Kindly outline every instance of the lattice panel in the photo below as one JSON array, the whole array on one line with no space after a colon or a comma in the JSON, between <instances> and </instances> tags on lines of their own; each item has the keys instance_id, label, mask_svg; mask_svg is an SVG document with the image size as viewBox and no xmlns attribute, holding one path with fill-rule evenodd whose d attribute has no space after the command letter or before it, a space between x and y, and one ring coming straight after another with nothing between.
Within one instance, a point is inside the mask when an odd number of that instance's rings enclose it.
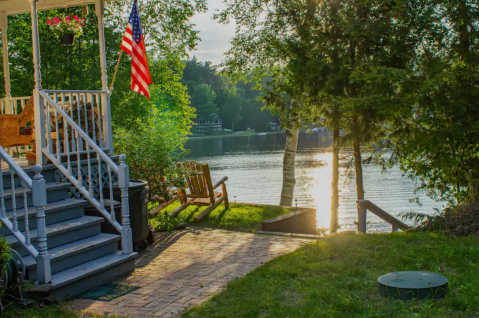
<instances>
[{"instance_id":1,"label":"lattice panel","mask_svg":"<svg viewBox=\"0 0 479 318\"><path fill-rule=\"evenodd\" d=\"M101 174L99 177L98 168L98 163L92 163L91 168L93 188L94 197L99 201L100 195L100 183L103 190L103 194L108 196L105 191L109 192L109 179L108 174L107 165L102 163L101 168ZM89 191L88 172L88 166L86 165L81 167L80 171L84 187ZM80 192L72 183L68 191L72 199L84 199L83 195ZM55 173L55 180L58 182L69 182L67 178L58 170ZM75 178L78 179L78 167L72 167L72 173ZM111 175L112 179L112 184L117 182L117 177L112 171ZM101 178L99 183L100 176Z\"/></svg>"}]
</instances>

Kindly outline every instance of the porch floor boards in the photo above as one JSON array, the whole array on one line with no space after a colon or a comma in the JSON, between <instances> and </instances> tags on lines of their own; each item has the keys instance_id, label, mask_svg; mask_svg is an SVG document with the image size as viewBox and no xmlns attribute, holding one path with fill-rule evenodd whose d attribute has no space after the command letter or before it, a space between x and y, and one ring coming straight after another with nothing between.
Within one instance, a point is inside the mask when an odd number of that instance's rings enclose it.
<instances>
[{"instance_id":1,"label":"porch floor boards","mask_svg":"<svg viewBox=\"0 0 479 318\"><path fill-rule=\"evenodd\" d=\"M29 165L27 159L23 157L19 158L14 158L14 160L21 168L25 169L33 167L32 165ZM2 160L1 163L1 171L4 172L8 172L8 166L5 161Z\"/></svg>"}]
</instances>

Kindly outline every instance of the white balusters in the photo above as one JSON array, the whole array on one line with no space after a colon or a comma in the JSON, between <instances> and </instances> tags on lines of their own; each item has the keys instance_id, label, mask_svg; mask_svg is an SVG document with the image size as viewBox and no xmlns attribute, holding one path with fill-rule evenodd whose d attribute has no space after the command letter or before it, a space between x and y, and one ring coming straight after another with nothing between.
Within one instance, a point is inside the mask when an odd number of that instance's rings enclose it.
<instances>
[{"instance_id":1,"label":"white balusters","mask_svg":"<svg viewBox=\"0 0 479 318\"><path fill-rule=\"evenodd\" d=\"M101 99L99 94L97 94L96 97L97 104L98 118L99 137L99 144L100 148L104 148L103 140L102 125L102 118Z\"/></svg>"},{"instance_id":2,"label":"white balusters","mask_svg":"<svg viewBox=\"0 0 479 318\"><path fill-rule=\"evenodd\" d=\"M90 103L91 111L91 116L92 134L92 139L97 143L99 142L96 137L96 125L95 120L96 122L95 114L94 109L95 111L95 94L88 94L88 102Z\"/></svg>"},{"instance_id":3,"label":"white balusters","mask_svg":"<svg viewBox=\"0 0 479 318\"><path fill-rule=\"evenodd\" d=\"M17 214L16 197L15 180L14 182L15 176L15 172L10 166L11 186L11 197L12 211L13 219L12 217L13 230L14 232L18 232L18 225Z\"/></svg>"},{"instance_id":4,"label":"white balusters","mask_svg":"<svg viewBox=\"0 0 479 318\"><path fill-rule=\"evenodd\" d=\"M46 112L47 139L47 143L48 149L50 154L53 154L53 148L51 132L51 114L50 103L47 103Z\"/></svg>"},{"instance_id":5,"label":"white balusters","mask_svg":"<svg viewBox=\"0 0 479 318\"><path fill-rule=\"evenodd\" d=\"M83 181L81 167L80 145L80 140L79 133L75 131L76 146L77 154L77 180L80 186L83 186Z\"/></svg>"},{"instance_id":6,"label":"white balusters","mask_svg":"<svg viewBox=\"0 0 479 318\"><path fill-rule=\"evenodd\" d=\"M92 175L92 171L90 153L90 147L88 143L86 143L87 153L87 172L88 176L87 183L88 181L89 191L90 197L94 197L93 184Z\"/></svg>"},{"instance_id":7,"label":"white balusters","mask_svg":"<svg viewBox=\"0 0 479 318\"><path fill-rule=\"evenodd\" d=\"M41 175L41 166L36 165L33 169L36 175L33 181L27 174L9 155L4 148L0 146L0 162L5 161L8 167L8 171L10 179L10 197L9 214L7 217L6 208L6 202L4 184L3 172L0 168L0 218L3 226L5 226L20 244L36 259L37 263L38 282L42 284L51 282L50 258L47 249L47 241L45 215L44 209L47 204L46 189L46 185L45 181ZM30 232L29 211L29 199L30 193L29 189L31 189L31 195L33 204L36 208L38 249L32 245ZM17 216L17 190L15 180L18 177L20 184L23 194L24 225L23 234L19 227Z\"/></svg>"},{"instance_id":8,"label":"white balusters","mask_svg":"<svg viewBox=\"0 0 479 318\"><path fill-rule=\"evenodd\" d=\"M22 182L23 187L23 191L24 211L24 228L25 235L24 233L25 239L25 244L28 246L32 245L31 244L30 232L29 225L28 205L28 200L27 191L28 187L26 183Z\"/></svg>"},{"instance_id":9,"label":"white balusters","mask_svg":"<svg viewBox=\"0 0 479 318\"><path fill-rule=\"evenodd\" d=\"M2 162L2 158L0 156L0 213L2 218L6 218L5 198L4 188L3 181L3 173L1 169Z\"/></svg>"},{"instance_id":10,"label":"white balusters","mask_svg":"<svg viewBox=\"0 0 479 318\"><path fill-rule=\"evenodd\" d=\"M71 161L70 154L70 146L69 129L68 124L66 120L63 120L64 142L64 147L67 158L67 169L69 174L71 175L72 173Z\"/></svg>"},{"instance_id":11,"label":"white balusters","mask_svg":"<svg viewBox=\"0 0 479 318\"><path fill-rule=\"evenodd\" d=\"M56 147L57 159L59 162L60 164L62 161L61 156L60 137L60 133L58 119L58 113L55 109L55 121L56 139Z\"/></svg>"},{"instance_id":12,"label":"white balusters","mask_svg":"<svg viewBox=\"0 0 479 318\"><path fill-rule=\"evenodd\" d=\"M98 186L99 190L100 206L101 210L104 210L105 208L103 191L102 172L102 167L100 155L98 153L97 157L98 163Z\"/></svg>"},{"instance_id":13,"label":"white balusters","mask_svg":"<svg viewBox=\"0 0 479 318\"><path fill-rule=\"evenodd\" d=\"M129 181L129 174L128 167L125 162L126 157L122 154L119 166L110 159L112 152L111 138L102 135L111 132L108 117L105 121L105 107L109 100L106 91L41 91L40 95L47 103L48 107L53 108L59 122L63 119L64 147L67 158L67 168L62 164L57 155L48 152L48 147L43 149L48 158L75 188L78 195L89 201L122 235L122 251L126 254L132 253L133 249L130 221L128 193ZM117 180L121 191L121 205L122 213L121 220L122 224L119 223L115 214L114 204L110 205L109 212L105 207L104 191L109 191L109 197L112 202L114 198L113 185ZM55 93L59 92L62 94L63 106L66 106L66 94L70 97L70 111L65 107L60 107L47 93L49 92ZM74 163L70 163L71 155L76 156L76 171L72 171ZM87 160L82 170L82 157ZM106 153L104 147L108 147L108 154ZM92 158L96 158L97 162L92 162ZM95 163L98 167L95 173ZM55 122L55 127L60 125Z\"/></svg>"},{"instance_id":14,"label":"white balusters","mask_svg":"<svg viewBox=\"0 0 479 318\"><path fill-rule=\"evenodd\" d=\"M110 166L107 166L108 180L109 191L110 201L110 217L112 221L114 221L116 217L115 214L113 200L113 184L111 171Z\"/></svg>"}]
</instances>

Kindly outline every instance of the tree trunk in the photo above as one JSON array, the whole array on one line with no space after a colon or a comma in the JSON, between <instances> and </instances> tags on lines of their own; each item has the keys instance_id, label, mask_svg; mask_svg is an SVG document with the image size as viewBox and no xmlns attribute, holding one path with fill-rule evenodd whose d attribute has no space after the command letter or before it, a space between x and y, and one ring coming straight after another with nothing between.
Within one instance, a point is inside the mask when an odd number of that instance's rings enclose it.
<instances>
[{"instance_id":1,"label":"tree trunk","mask_svg":"<svg viewBox=\"0 0 479 318\"><path fill-rule=\"evenodd\" d=\"M354 161L356 178L357 196L357 200L363 200L364 198L363 176L362 169L361 154L359 138L355 138L354 145Z\"/></svg>"},{"instance_id":2,"label":"tree trunk","mask_svg":"<svg viewBox=\"0 0 479 318\"><path fill-rule=\"evenodd\" d=\"M292 206L293 204L294 189L296 181L295 178L295 159L297 148L298 142L299 128L296 124L292 128L288 128L285 132L287 138L286 141L285 151L283 163L283 182L280 203L281 206Z\"/></svg>"},{"instance_id":3,"label":"tree trunk","mask_svg":"<svg viewBox=\"0 0 479 318\"><path fill-rule=\"evenodd\" d=\"M333 132L333 151L332 174L332 181L331 185L332 189L331 204L331 212L330 229L330 233L335 233L338 229L338 219L339 197L339 149L340 145L339 142L340 132L339 128L335 128Z\"/></svg>"}]
</instances>

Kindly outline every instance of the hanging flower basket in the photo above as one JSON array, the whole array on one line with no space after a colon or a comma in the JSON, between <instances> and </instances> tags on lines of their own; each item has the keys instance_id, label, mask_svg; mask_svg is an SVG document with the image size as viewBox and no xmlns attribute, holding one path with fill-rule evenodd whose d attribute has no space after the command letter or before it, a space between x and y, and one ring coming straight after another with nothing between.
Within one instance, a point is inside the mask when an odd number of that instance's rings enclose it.
<instances>
[{"instance_id":1,"label":"hanging flower basket","mask_svg":"<svg viewBox=\"0 0 479 318\"><path fill-rule=\"evenodd\" d=\"M59 37L60 41L60 45L65 46L70 46L74 44L75 36L75 34L64 34Z\"/></svg>"},{"instance_id":2,"label":"hanging flower basket","mask_svg":"<svg viewBox=\"0 0 479 318\"><path fill-rule=\"evenodd\" d=\"M77 16L72 16L68 15L66 16L55 17L46 21L52 31L59 39L61 45L69 46L74 44L75 37L82 36L82 29L85 24L84 22L84 18L80 18Z\"/></svg>"}]
</instances>

